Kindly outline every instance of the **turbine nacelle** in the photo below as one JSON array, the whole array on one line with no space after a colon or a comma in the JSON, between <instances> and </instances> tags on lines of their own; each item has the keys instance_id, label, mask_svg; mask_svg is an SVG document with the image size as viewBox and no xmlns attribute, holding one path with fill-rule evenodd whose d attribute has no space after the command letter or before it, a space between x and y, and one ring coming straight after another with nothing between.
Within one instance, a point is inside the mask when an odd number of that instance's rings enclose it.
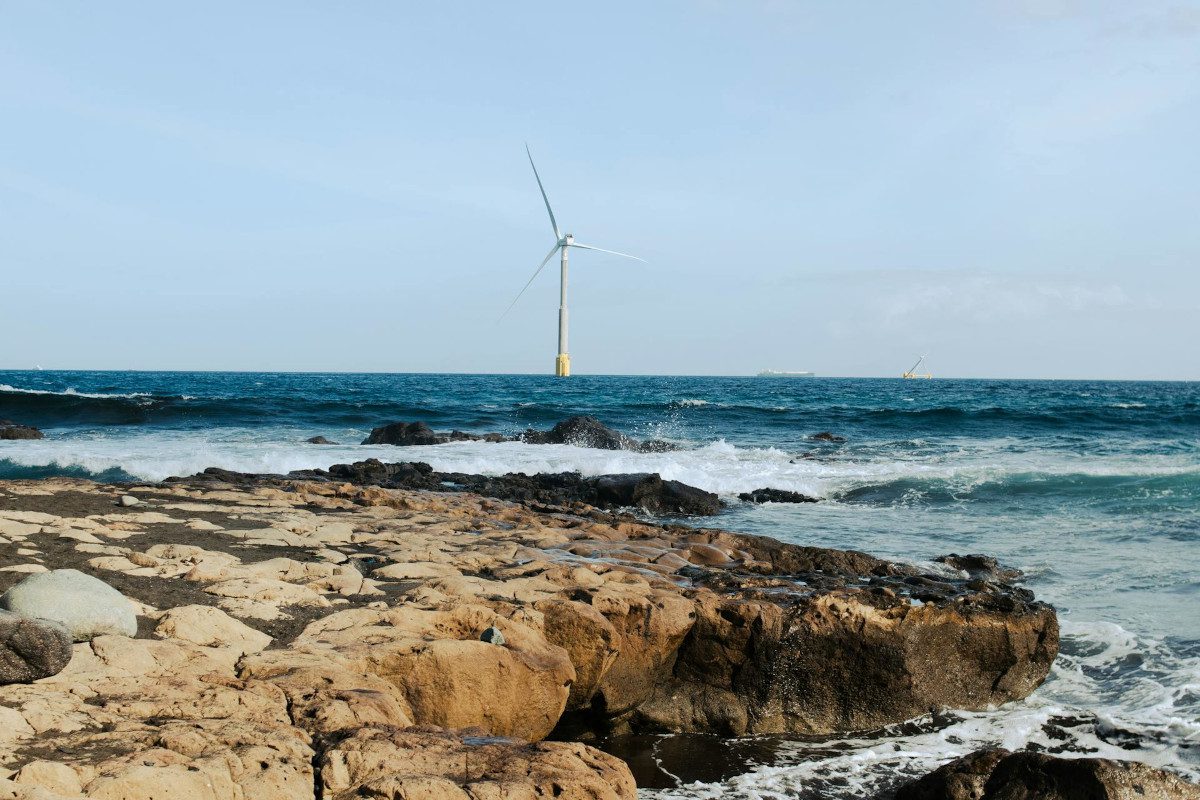
<instances>
[{"instance_id":1,"label":"turbine nacelle","mask_svg":"<svg viewBox=\"0 0 1200 800\"><path fill-rule=\"evenodd\" d=\"M574 239L573 234L567 233L563 238L560 243L561 245L566 246L570 246L574 244Z\"/></svg>"}]
</instances>

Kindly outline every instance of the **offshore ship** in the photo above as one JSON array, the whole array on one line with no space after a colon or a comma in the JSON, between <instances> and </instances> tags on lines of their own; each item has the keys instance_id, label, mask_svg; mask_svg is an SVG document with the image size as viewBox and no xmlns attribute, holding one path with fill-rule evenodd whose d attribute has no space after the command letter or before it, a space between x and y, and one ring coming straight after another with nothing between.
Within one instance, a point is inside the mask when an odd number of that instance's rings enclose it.
<instances>
[{"instance_id":1,"label":"offshore ship","mask_svg":"<svg viewBox=\"0 0 1200 800\"><path fill-rule=\"evenodd\" d=\"M802 377L814 377L815 373L808 371L785 371L765 370L757 373L757 377L787 377L791 378Z\"/></svg>"},{"instance_id":2,"label":"offshore ship","mask_svg":"<svg viewBox=\"0 0 1200 800\"><path fill-rule=\"evenodd\" d=\"M928 373L918 374L916 371L924 361L926 356L922 355L919 359L909 370L903 373L901 377L905 379L932 379L932 375Z\"/></svg>"}]
</instances>

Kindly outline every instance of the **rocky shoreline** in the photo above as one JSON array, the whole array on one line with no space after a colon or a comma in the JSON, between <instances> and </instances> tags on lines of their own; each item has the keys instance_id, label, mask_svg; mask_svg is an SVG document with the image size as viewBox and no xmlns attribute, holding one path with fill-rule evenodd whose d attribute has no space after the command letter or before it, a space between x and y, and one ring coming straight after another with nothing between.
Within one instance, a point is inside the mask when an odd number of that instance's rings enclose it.
<instances>
[{"instance_id":1,"label":"rocky shoreline","mask_svg":"<svg viewBox=\"0 0 1200 800\"><path fill-rule=\"evenodd\" d=\"M1044 680L1058 649L1056 613L1013 581L1017 574L982 556L949 556L933 571L846 551L804 547L726 531L649 523L580 501L537 496L497 499L412 466L364 463L288 476L249 476L217 471L158 484L117 486L62 479L0 482L0 592L28 578L73 569L101 580L129 599L137 631L91 632L71 646L71 661L52 676L0 686L1 797L422 798L512 797L633 798L635 780L624 762L587 744L616 733L690 732L732 736L756 733L819 735L877 728L941 709L981 710L1027 696ZM1160 797L1184 797L1195 788L1162 776ZM0 663L16 665L27 649L0 647ZM420 486L389 479L400 472L423 476ZM1154 788L1156 776L1138 774L1136 785ZM945 791L912 797L981 797Z\"/></svg>"}]
</instances>

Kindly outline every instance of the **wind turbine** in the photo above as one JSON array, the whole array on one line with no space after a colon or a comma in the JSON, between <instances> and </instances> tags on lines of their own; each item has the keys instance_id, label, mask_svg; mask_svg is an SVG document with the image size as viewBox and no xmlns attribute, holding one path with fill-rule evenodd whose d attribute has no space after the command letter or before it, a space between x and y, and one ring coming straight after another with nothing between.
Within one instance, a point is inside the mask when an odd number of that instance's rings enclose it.
<instances>
[{"instance_id":1,"label":"wind turbine","mask_svg":"<svg viewBox=\"0 0 1200 800\"><path fill-rule=\"evenodd\" d=\"M568 352L568 316L567 297L568 275L568 248L598 251L636 260L645 263L645 260L634 256L577 242L572 234L568 233L564 235L560 230L527 144L527 154L545 204L551 223L556 242L524 287L501 317L501 320L508 313L556 253L561 251L561 271L558 337L558 350L555 367L555 376L566 377L570 375L570 360Z\"/></svg>"}]
</instances>

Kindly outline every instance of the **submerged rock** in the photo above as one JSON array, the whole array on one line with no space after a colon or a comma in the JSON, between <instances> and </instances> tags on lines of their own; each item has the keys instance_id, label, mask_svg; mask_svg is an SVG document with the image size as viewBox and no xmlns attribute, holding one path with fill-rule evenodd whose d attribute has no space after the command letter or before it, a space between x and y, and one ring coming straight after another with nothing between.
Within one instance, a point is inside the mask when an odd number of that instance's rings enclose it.
<instances>
[{"instance_id":1,"label":"submerged rock","mask_svg":"<svg viewBox=\"0 0 1200 800\"><path fill-rule=\"evenodd\" d=\"M25 616L56 622L66 627L75 641L87 641L97 636L108 635L135 636L137 631L137 621L130 600L101 580L73 569L58 569L28 576L0 596L0 608Z\"/></svg>"},{"instance_id":2,"label":"submerged rock","mask_svg":"<svg viewBox=\"0 0 1200 800\"><path fill-rule=\"evenodd\" d=\"M841 443L846 441L846 438L828 431L823 431L818 433L811 435L810 439L833 443Z\"/></svg>"},{"instance_id":3,"label":"submerged rock","mask_svg":"<svg viewBox=\"0 0 1200 800\"><path fill-rule=\"evenodd\" d=\"M32 440L44 438L43 433L37 428L16 423L10 420L0 420L0 440Z\"/></svg>"},{"instance_id":4,"label":"submerged rock","mask_svg":"<svg viewBox=\"0 0 1200 800\"><path fill-rule=\"evenodd\" d=\"M926 776L902 787L896 794L897 800L1085 800L1197 800L1200 796L1200 786L1186 782L1173 774L1136 762L1094 758L1063 758L1029 751L1013 753L1000 748L974 752L943 766Z\"/></svg>"},{"instance_id":5,"label":"submerged rock","mask_svg":"<svg viewBox=\"0 0 1200 800\"><path fill-rule=\"evenodd\" d=\"M72 639L69 631L61 625L47 620L30 618L0 610L0 684L27 683L55 675L67 666L72 656Z\"/></svg>"},{"instance_id":6,"label":"submerged rock","mask_svg":"<svg viewBox=\"0 0 1200 800\"><path fill-rule=\"evenodd\" d=\"M738 498L743 501L761 504L770 502L775 503L814 503L819 502L819 498L812 497L798 492L769 488L760 488L751 492L738 494Z\"/></svg>"},{"instance_id":7,"label":"submerged rock","mask_svg":"<svg viewBox=\"0 0 1200 800\"><path fill-rule=\"evenodd\" d=\"M306 440L306 443L322 445L333 445L337 442L329 441L326 437L318 435L310 438Z\"/></svg>"}]
</instances>

